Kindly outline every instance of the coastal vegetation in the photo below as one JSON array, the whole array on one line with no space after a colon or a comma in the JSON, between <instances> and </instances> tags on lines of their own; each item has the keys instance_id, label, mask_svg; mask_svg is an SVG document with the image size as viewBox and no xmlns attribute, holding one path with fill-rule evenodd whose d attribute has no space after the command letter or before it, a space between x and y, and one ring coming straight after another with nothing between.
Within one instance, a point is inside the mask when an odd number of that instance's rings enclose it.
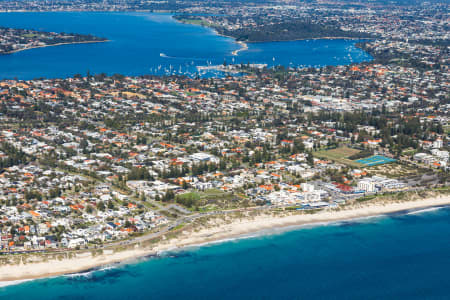
<instances>
[{"instance_id":1,"label":"coastal vegetation","mask_svg":"<svg viewBox=\"0 0 450 300\"><path fill-rule=\"evenodd\" d=\"M204 191L191 192L177 195L175 198L175 202L185 206L194 211L209 211L233 208L239 206L243 199L237 196L232 193L228 193L217 189L209 189Z\"/></svg>"},{"instance_id":2,"label":"coastal vegetation","mask_svg":"<svg viewBox=\"0 0 450 300\"><path fill-rule=\"evenodd\" d=\"M347 216L347 218L356 218L360 216L370 216L379 213L401 212L410 209L423 209L424 198L438 206L446 201L431 201L433 199L439 199L444 200L450 193L448 186L425 191L396 193L387 193L363 197L338 209L332 210L317 209L313 210L299 210L293 207L287 207L281 210L258 211L254 210L229 212L225 215L221 214L212 216L200 216L188 225L184 223L180 223L170 232L158 237L136 241L131 240L105 249L74 249L70 250L38 253L26 253L4 256L0 256L0 274L4 275L6 269L15 271L6 277L10 280L19 279L38 278L44 276L81 271L98 267L106 263L112 263L141 256L157 256L160 251L211 242L218 239L232 238L256 230L261 230L273 227L312 224L319 222L345 220L338 216ZM46 273L39 271L47 268ZM53 268L48 268L49 264Z\"/></svg>"}]
</instances>

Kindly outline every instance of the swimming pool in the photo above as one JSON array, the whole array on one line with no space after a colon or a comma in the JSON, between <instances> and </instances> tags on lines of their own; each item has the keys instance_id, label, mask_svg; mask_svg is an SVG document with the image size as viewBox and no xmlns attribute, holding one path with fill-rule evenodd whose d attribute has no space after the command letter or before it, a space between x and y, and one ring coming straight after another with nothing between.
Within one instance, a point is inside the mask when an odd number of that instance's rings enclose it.
<instances>
[{"instance_id":1,"label":"swimming pool","mask_svg":"<svg viewBox=\"0 0 450 300\"><path fill-rule=\"evenodd\" d=\"M356 160L356 162L360 163L366 166L372 166L390 163L397 161L394 159L390 158L380 155L375 155L367 158Z\"/></svg>"}]
</instances>

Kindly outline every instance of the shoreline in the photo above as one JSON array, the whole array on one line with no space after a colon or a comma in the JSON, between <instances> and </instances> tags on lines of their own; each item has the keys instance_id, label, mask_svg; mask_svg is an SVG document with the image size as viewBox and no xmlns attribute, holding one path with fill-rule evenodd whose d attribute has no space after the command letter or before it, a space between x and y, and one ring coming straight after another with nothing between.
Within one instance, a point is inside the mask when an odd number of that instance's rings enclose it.
<instances>
[{"instance_id":1,"label":"shoreline","mask_svg":"<svg viewBox=\"0 0 450 300\"><path fill-rule=\"evenodd\" d=\"M338 210L326 210L311 214L305 213L280 216L266 215L260 215L238 219L234 219L230 222L216 223L210 228L203 228L197 231L190 231L182 230L181 235L171 239L163 240L150 247L142 247L136 244L133 249L129 249L117 252L110 250L104 249L102 254L94 255L88 252L75 253L76 258L67 258L41 261L24 264L22 256L17 264L0 265L0 287L29 280L65 275L71 275L84 272L95 271L104 266L121 263L132 263L144 258L157 256L163 252L172 251L192 247L199 247L214 243L219 243L234 239L243 239L266 234L265 230L277 230L273 233L295 230L305 226L319 226L341 221L348 221L372 217L380 217L391 214L400 213L408 213L412 210L418 211L431 208L442 208L450 205L450 196L437 196L437 197L399 202L361 204Z\"/></svg>"},{"instance_id":2,"label":"shoreline","mask_svg":"<svg viewBox=\"0 0 450 300\"><path fill-rule=\"evenodd\" d=\"M49 47L67 45L82 44L99 43L108 42L111 40L105 40L103 41L91 41L73 42L59 43L55 44L40 46L35 46L27 48L20 49L2 53L0 53L0 55L7 55L16 53L29 50L41 48L45 48Z\"/></svg>"},{"instance_id":3,"label":"shoreline","mask_svg":"<svg viewBox=\"0 0 450 300\"><path fill-rule=\"evenodd\" d=\"M240 47L241 48L232 51L231 54L233 56L237 56L239 52L248 50L248 45L246 42L242 41L237 41L237 39L231 36L229 36L219 33L216 28L215 28L211 26L207 26L199 24L193 24L188 22L184 22L175 18L174 19L174 15L170 16L177 22L184 24L196 26L198 26L211 30L215 35L227 38L232 39L234 43L239 45Z\"/></svg>"},{"instance_id":4,"label":"shoreline","mask_svg":"<svg viewBox=\"0 0 450 300\"><path fill-rule=\"evenodd\" d=\"M241 48L236 50L232 51L232 56L237 56L239 52L248 50L249 49L248 44L267 43L291 42L296 41L300 41L319 40L367 40L372 39L372 38L340 37L326 37L308 38L304 38L288 40L282 40L260 41L237 41L234 37L222 35L215 31L217 35L233 39L235 42L241 46Z\"/></svg>"},{"instance_id":5,"label":"shoreline","mask_svg":"<svg viewBox=\"0 0 450 300\"><path fill-rule=\"evenodd\" d=\"M257 41L238 41L235 37L222 34L218 32L216 28L209 26L198 24L193 24L188 22L184 22L173 17L175 15L172 15L172 19L182 24L186 24L190 25L199 26L212 30L216 35L223 37L232 39L236 43L242 47L231 52L231 55L236 56L242 51L245 51L249 49L248 44L251 43L261 43L282 42L304 41L313 40L369 40L375 38L365 37L324 37L304 38L284 40Z\"/></svg>"},{"instance_id":6,"label":"shoreline","mask_svg":"<svg viewBox=\"0 0 450 300\"><path fill-rule=\"evenodd\" d=\"M285 42L298 41L317 40L366 40L375 39L373 38L369 38L349 37L316 37L314 38L301 38L297 39L281 40L261 41L247 41L247 43L261 43L280 42Z\"/></svg>"},{"instance_id":7,"label":"shoreline","mask_svg":"<svg viewBox=\"0 0 450 300\"><path fill-rule=\"evenodd\" d=\"M236 41L235 39L235 42L241 46L241 48L236 50L232 51L232 55L235 56L236 56L240 53L239 52L248 50L248 46L247 43L240 41Z\"/></svg>"}]
</instances>

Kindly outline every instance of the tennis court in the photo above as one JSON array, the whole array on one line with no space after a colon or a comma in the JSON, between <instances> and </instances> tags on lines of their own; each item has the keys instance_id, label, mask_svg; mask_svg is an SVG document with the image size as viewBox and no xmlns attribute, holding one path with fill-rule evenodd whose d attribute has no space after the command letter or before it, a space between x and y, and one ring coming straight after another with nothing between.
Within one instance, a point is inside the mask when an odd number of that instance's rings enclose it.
<instances>
[{"instance_id":1,"label":"tennis court","mask_svg":"<svg viewBox=\"0 0 450 300\"><path fill-rule=\"evenodd\" d=\"M355 161L366 166L372 166L390 163L397 161L394 159L390 158L380 155L376 155L366 158L357 160Z\"/></svg>"}]
</instances>

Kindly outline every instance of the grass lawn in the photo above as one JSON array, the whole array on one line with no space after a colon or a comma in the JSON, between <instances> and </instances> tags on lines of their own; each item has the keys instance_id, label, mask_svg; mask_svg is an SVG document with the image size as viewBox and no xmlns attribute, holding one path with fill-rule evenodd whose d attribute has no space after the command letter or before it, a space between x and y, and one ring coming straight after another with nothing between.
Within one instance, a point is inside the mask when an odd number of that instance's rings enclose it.
<instances>
[{"instance_id":1,"label":"grass lawn","mask_svg":"<svg viewBox=\"0 0 450 300\"><path fill-rule=\"evenodd\" d=\"M32 33L29 33L21 35L26 38L32 38L37 36L37 34Z\"/></svg>"},{"instance_id":2,"label":"grass lawn","mask_svg":"<svg viewBox=\"0 0 450 300\"><path fill-rule=\"evenodd\" d=\"M199 193L197 192L191 192L187 193L184 193L176 196L179 198L184 199L191 198L195 200L200 200L200 198L201 198Z\"/></svg>"},{"instance_id":3,"label":"grass lawn","mask_svg":"<svg viewBox=\"0 0 450 300\"><path fill-rule=\"evenodd\" d=\"M208 23L200 19L181 19L180 21L184 23L196 25L207 26L208 24Z\"/></svg>"},{"instance_id":4,"label":"grass lawn","mask_svg":"<svg viewBox=\"0 0 450 300\"><path fill-rule=\"evenodd\" d=\"M340 163L348 165L354 167L362 167L363 165L347 158L349 157L360 152L360 150L354 149L347 147L339 147L339 148L328 150L320 150L316 152L313 152L313 155L318 158L332 160L338 163Z\"/></svg>"},{"instance_id":5,"label":"grass lawn","mask_svg":"<svg viewBox=\"0 0 450 300\"><path fill-rule=\"evenodd\" d=\"M218 189L207 189L209 190L201 191L195 191L181 194L176 197L187 198L191 197L196 200L204 199L219 198L226 198L230 196L230 193L228 193Z\"/></svg>"},{"instance_id":6,"label":"grass lawn","mask_svg":"<svg viewBox=\"0 0 450 300\"><path fill-rule=\"evenodd\" d=\"M417 153L419 151L415 149L406 149L404 150L403 150L401 154L404 155L412 156L413 155Z\"/></svg>"},{"instance_id":7,"label":"grass lawn","mask_svg":"<svg viewBox=\"0 0 450 300\"><path fill-rule=\"evenodd\" d=\"M444 130L446 134L449 134L450 132L450 125L446 125L448 126L444 126Z\"/></svg>"}]
</instances>

